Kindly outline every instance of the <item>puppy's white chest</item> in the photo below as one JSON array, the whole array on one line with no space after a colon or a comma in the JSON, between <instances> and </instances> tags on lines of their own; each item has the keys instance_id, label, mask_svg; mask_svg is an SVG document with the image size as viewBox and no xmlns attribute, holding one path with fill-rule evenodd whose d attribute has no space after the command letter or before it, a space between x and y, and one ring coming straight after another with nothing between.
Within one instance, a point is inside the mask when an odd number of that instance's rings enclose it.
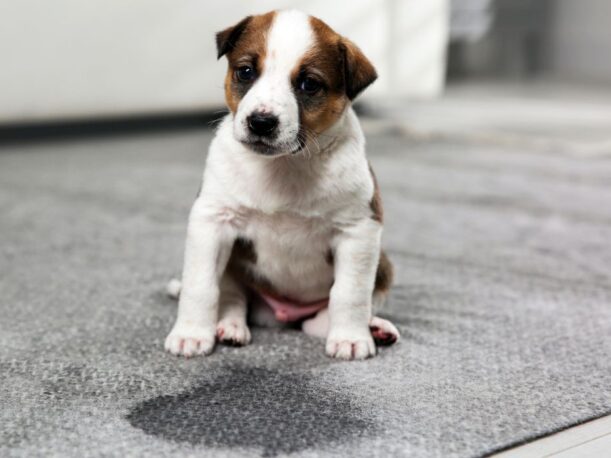
<instances>
[{"instance_id":1,"label":"puppy's white chest","mask_svg":"<svg viewBox=\"0 0 611 458\"><path fill-rule=\"evenodd\" d=\"M270 282L278 292L297 300L307 302L327 297L333 281L333 268L330 253L333 229L330 223L321 218L311 218L288 212L266 214L252 211L248 213L243 230L243 236L252 242L256 253L255 272Z\"/></svg>"}]
</instances>

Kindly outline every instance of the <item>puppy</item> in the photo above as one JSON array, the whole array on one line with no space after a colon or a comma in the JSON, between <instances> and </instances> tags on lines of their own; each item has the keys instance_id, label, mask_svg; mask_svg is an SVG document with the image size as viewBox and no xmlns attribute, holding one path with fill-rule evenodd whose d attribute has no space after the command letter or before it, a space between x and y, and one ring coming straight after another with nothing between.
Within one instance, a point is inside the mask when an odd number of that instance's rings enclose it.
<instances>
[{"instance_id":1,"label":"puppy","mask_svg":"<svg viewBox=\"0 0 611 458\"><path fill-rule=\"evenodd\" d=\"M194 203L189 217L182 283L171 284L172 293L180 296L176 321L164 344L167 350L176 355L190 356L211 353L217 341L241 345L249 344L251 337L247 322L269 326L296 323L307 333L326 338L326 354L339 359L362 359L376 355L376 343L393 343L400 337L397 330L389 321L372 316L372 306L382 304L392 281L392 266L380 248L382 228L382 204L376 181L365 155L365 139L350 102L377 78L375 69L359 48L318 19L297 11L276 11L246 18L216 35L218 57L227 56L228 68L225 80L225 96L230 112L222 121L211 144L200 192Z\"/></svg>"}]
</instances>

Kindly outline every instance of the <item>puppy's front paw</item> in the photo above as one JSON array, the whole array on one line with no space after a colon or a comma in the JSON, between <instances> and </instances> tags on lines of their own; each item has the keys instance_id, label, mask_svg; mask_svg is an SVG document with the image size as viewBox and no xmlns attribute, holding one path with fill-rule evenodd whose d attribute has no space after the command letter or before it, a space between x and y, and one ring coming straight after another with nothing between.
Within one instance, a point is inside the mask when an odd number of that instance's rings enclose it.
<instances>
[{"instance_id":1,"label":"puppy's front paw","mask_svg":"<svg viewBox=\"0 0 611 458\"><path fill-rule=\"evenodd\" d=\"M251 333L245 321L231 318L226 318L219 321L216 330L216 335L219 341L225 344L239 346L247 345L251 340Z\"/></svg>"},{"instance_id":2,"label":"puppy's front paw","mask_svg":"<svg viewBox=\"0 0 611 458\"><path fill-rule=\"evenodd\" d=\"M347 360L362 360L374 356L376 352L375 344L368 328L365 332L330 332L326 344L326 351L327 355L335 358Z\"/></svg>"},{"instance_id":3,"label":"puppy's front paw","mask_svg":"<svg viewBox=\"0 0 611 458\"><path fill-rule=\"evenodd\" d=\"M214 347L215 341L215 332L214 327L205 327L200 325L185 323L176 323L174 327L166 339L164 347L169 352L175 355L180 356L189 357L197 355L206 355L211 353Z\"/></svg>"}]
</instances>

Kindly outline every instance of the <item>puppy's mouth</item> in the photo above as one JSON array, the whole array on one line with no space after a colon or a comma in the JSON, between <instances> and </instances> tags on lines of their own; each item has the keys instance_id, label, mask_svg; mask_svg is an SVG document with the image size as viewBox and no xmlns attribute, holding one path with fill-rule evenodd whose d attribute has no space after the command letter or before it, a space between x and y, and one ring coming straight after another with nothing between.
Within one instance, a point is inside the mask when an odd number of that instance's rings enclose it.
<instances>
[{"instance_id":1,"label":"puppy's mouth","mask_svg":"<svg viewBox=\"0 0 611 458\"><path fill-rule=\"evenodd\" d=\"M266 156L273 157L298 154L305 146L305 143L299 135L293 142L280 144L281 145L270 144L261 139L241 140L242 145L243 144L256 153Z\"/></svg>"}]
</instances>

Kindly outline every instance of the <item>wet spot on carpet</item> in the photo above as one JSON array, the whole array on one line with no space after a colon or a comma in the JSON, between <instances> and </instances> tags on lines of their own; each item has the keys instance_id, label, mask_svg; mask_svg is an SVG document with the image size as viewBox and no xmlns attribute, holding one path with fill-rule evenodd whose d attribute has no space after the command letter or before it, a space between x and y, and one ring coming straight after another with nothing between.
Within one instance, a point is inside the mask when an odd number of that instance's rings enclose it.
<instances>
[{"instance_id":1,"label":"wet spot on carpet","mask_svg":"<svg viewBox=\"0 0 611 458\"><path fill-rule=\"evenodd\" d=\"M312 377L301 374L285 374L261 368L234 367L212 380L181 394L161 396L147 400L134 407L127 417L131 425L149 434L168 440L212 447L226 448L231 447L257 449L266 457L337 444L374 433L377 427L366 410L360 407L349 395L317 386Z\"/></svg>"}]
</instances>

